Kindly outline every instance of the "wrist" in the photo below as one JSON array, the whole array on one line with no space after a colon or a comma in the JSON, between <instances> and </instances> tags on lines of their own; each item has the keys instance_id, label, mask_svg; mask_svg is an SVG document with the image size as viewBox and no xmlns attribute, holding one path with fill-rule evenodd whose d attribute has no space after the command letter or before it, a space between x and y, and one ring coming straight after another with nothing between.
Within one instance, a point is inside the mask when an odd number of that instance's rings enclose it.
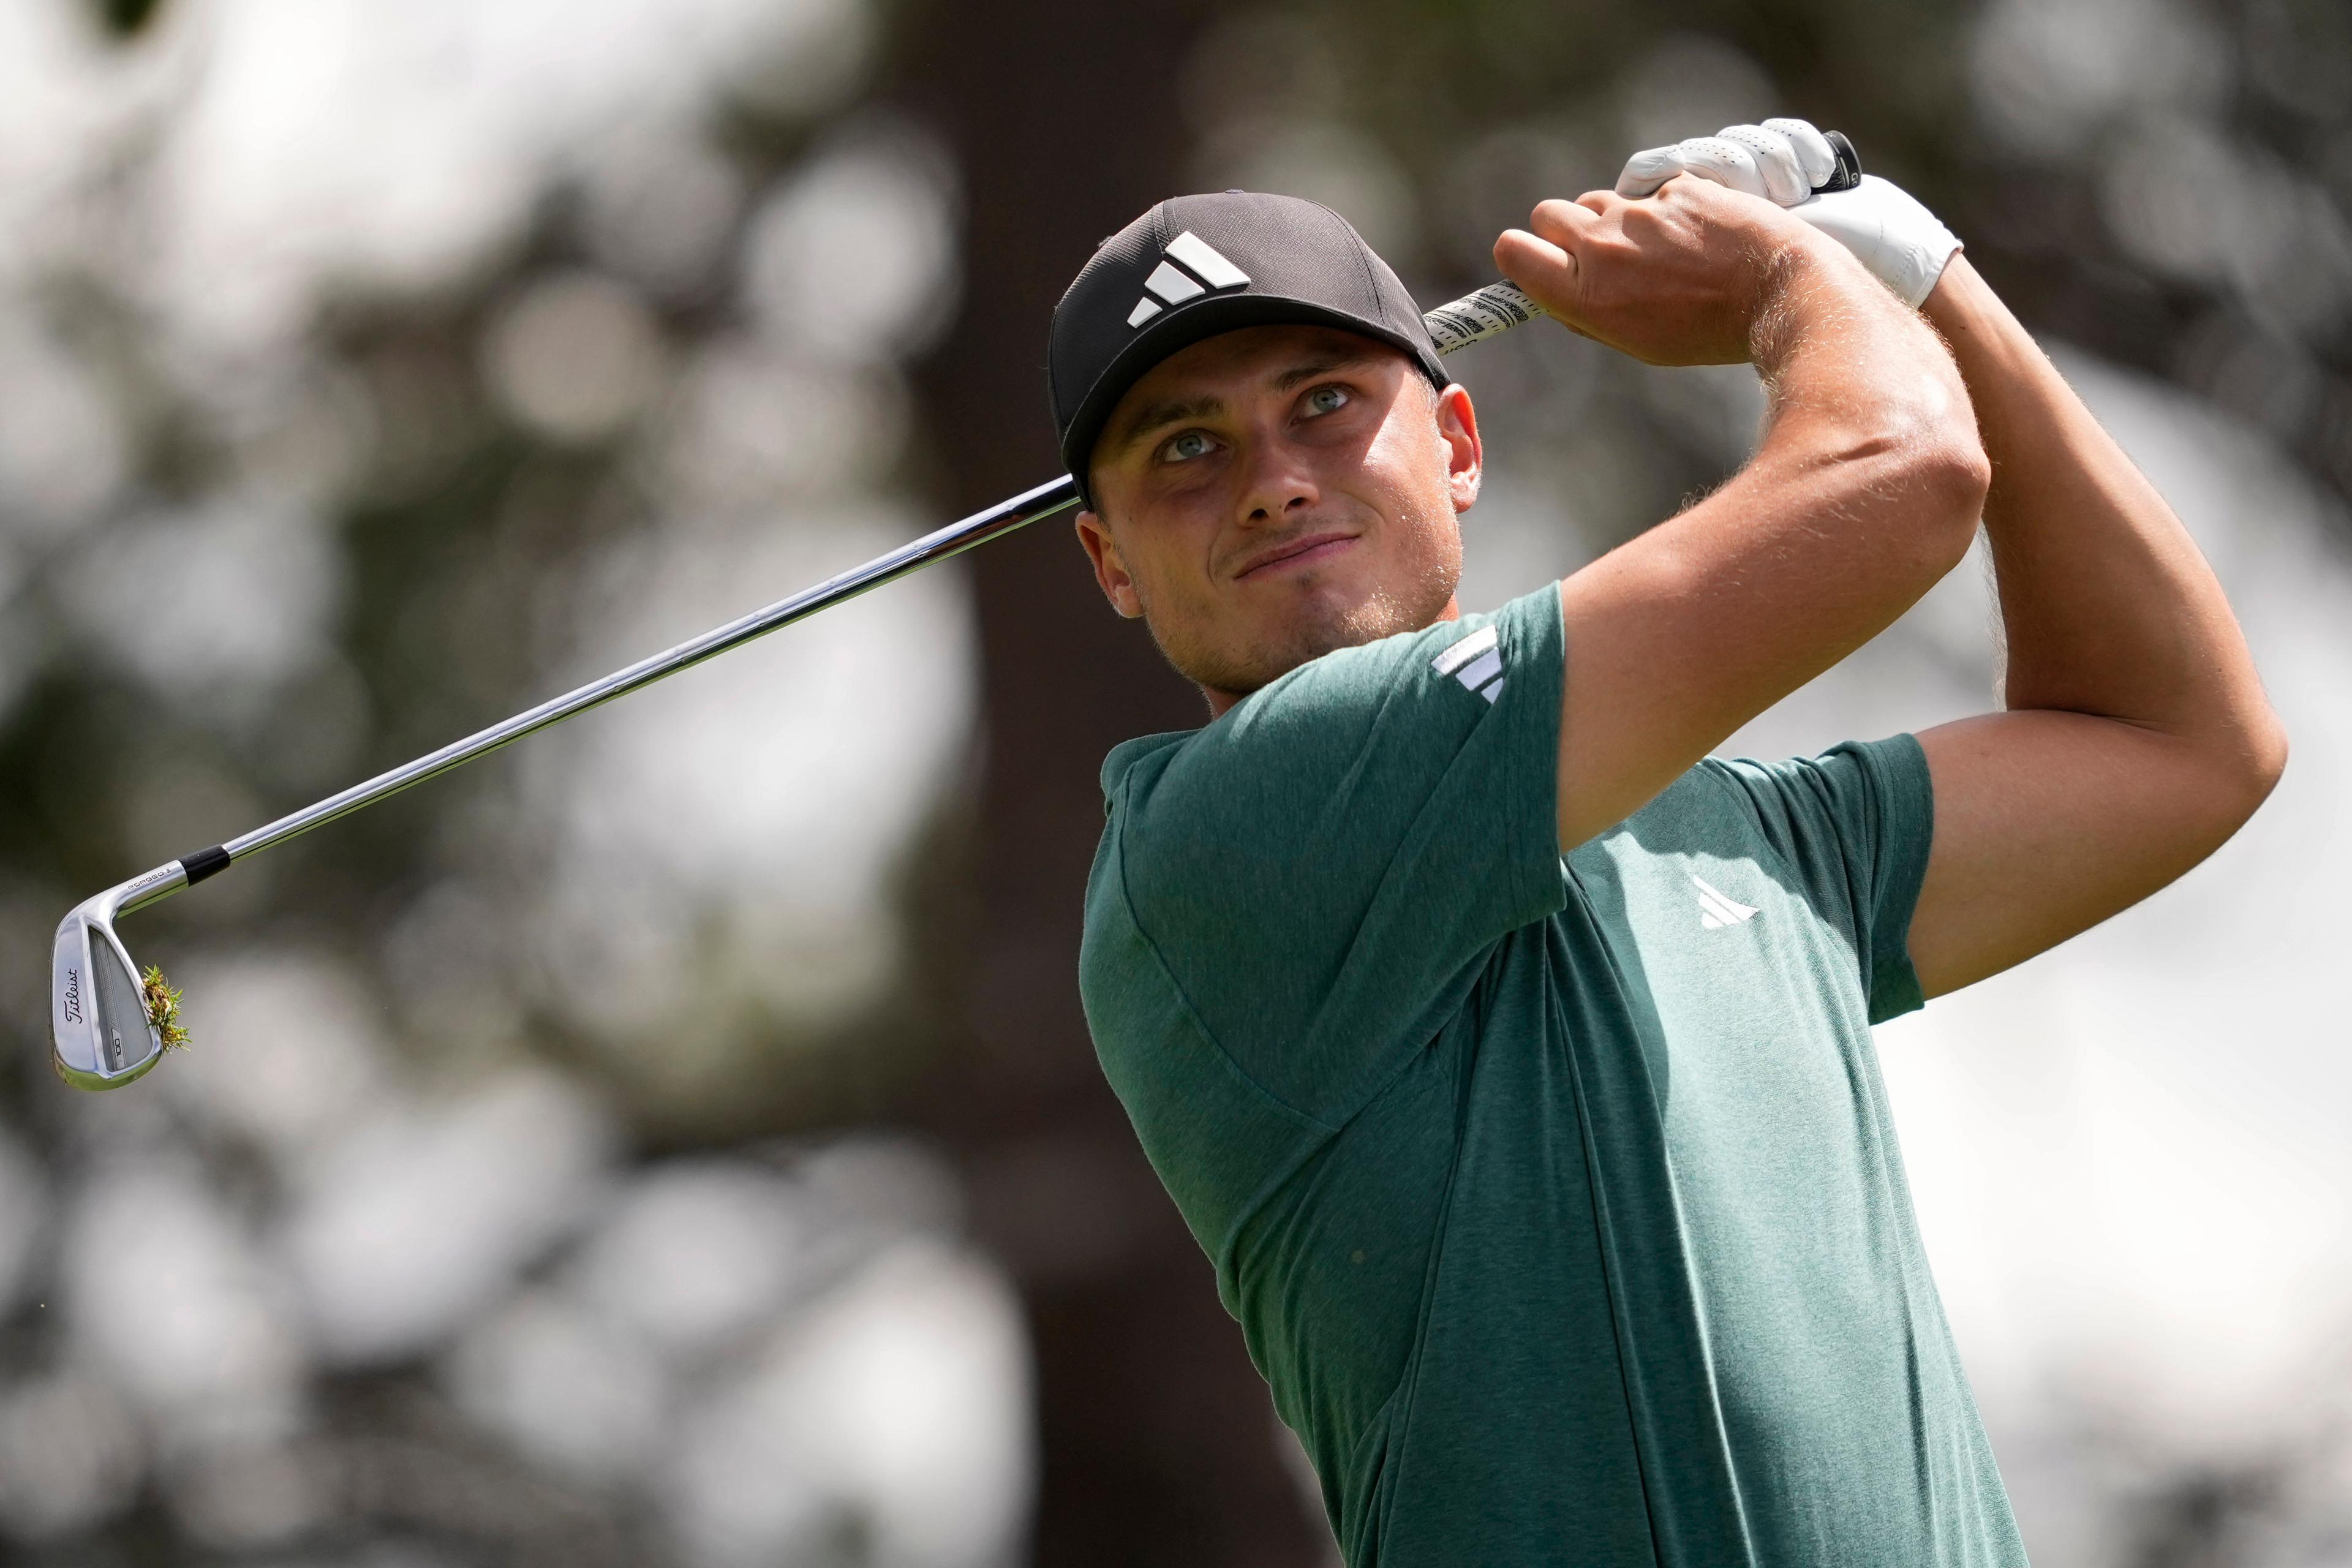
<instances>
[{"instance_id":1,"label":"wrist","mask_svg":"<svg viewBox=\"0 0 2352 1568\"><path fill-rule=\"evenodd\" d=\"M1758 307L1750 324L1749 360L1768 381L1814 325L1843 309L1855 298L1866 300L1884 289L1841 244L1805 224L1790 223L1764 258L1758 295Z\"/></svg>"},{"instance_id":2,"label":"wrist","mask_svg":"<svg viewBox=\"0 0 2352 1568\"><path fill-rule=\"evenodd\" d=\"M2029 332L1961 254L1953 256L1920 311L1943 338L1966 377L1974 382L1991 375L2009 375L2024 368L2047 363Z\"/></svg>"},{"instance_id":3,"label":"wrist","mask_svg":"<svg viewBox=\"0 0 2352 1568\"><path fill-rule=\"evenodd\" d=\"M1919 310L1956 349L1963 341L1982 343L1993 342L2011 329L2021 330L2011 313L1963 254L1954 254Z\"/></svg>"}]
</instances>

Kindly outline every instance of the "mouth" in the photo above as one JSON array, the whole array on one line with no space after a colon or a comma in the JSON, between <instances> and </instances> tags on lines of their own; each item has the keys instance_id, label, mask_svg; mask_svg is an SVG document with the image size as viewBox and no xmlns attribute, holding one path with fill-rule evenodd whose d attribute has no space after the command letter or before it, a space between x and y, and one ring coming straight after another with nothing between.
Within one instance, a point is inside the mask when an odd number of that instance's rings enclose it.
<instances>
[{"instance_id":1,"label":"mouth","mask_svg":"<svg viewBox=\"0 0 2352 1568\"><path fill-rule=\"evenodd\" d=\"M1359 536L1340 531L1328 531L1303 535L1268 548L1249 558L1234 576L1235 581L1263 578L1289 569L1307 567L1333 558L1356 542Z\"/></svg>"}]
</instances>

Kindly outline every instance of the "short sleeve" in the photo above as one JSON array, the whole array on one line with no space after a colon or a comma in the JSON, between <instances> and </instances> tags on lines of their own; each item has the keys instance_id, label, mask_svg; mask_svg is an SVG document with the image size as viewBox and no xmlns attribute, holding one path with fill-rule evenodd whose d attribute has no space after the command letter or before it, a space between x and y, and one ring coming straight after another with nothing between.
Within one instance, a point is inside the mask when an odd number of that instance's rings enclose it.
<instances>
[{"instance_id":1,"label":"short sleeve","mask_svg":"<svg viewBox=\"0 0 2352 1568\"><path fill-rule=\"evenodd\" d=\"M1934 816L1931 777L1924 752L1915 737L1906 734L1877 742L1844 743L1819 756L1768 764L1731 763L1727 772L1748 794L1776 847L1798 868L1820 914L1851 931L1867 992L1870 1019L1874 1024L1921 1007L1925 1001L1908 952L1908 933L1932 843Z\"/></svg>"},{"instance_id":2,"label":"short sleeve","mask_svg":"<svg viewBox=\"0 0 2352 1568\"><path fill-rule=\"evenodd\" d=\"M1563 900L1555 798L1564 653L1557 587L1548 587L1495 612L1319 657L1255 694L1202 731L1107 763L1108 870L1118 878L1131 920L1204 1030L1263 1091L1310 1117L1344 1119L1461 1006L1479 961L1504 934L1556 912Z\"/></svg>"}]
</instances>

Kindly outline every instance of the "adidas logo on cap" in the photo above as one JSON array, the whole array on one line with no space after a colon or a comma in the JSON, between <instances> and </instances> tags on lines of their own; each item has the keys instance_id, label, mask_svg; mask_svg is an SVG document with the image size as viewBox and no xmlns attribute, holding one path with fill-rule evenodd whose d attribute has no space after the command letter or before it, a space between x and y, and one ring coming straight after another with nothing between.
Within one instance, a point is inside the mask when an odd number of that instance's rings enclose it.
<instances>
[{"instance_id":1,"label":"adidas logo on cap","mask_svg":"<svg viewBox=\"0 0 2352 1568\"><path fill-rule=\"evenodd\" d=\"M1156 205L1098 245L1055 308L1048 339L1048 389L1065 464L1085 496L1093 448L1120 401L1160 360L1200 339L1246 327L1303 325L1356 331L1409 354L1435 387L1449 382L1429 329L1402 281L1339 216L1314 203L1277 194L1229 191L1171 197Z\"/></svg>"},{"instance_id":2,"label":"adidas logo on cap","mask_svg":"<svg viewBox=\"0 0 2352 1568\"><path fill-rule=\"evenodd\" d=\"M1214 248L1188 230L1165 246L1160 265L1146 280L1147 296L1139 299L1126 321L1130 329L1139 328L1160 312L1164 305L1172 306L1198 296L1248 285L1250 278Z\"/></svg>"}]
</instances>

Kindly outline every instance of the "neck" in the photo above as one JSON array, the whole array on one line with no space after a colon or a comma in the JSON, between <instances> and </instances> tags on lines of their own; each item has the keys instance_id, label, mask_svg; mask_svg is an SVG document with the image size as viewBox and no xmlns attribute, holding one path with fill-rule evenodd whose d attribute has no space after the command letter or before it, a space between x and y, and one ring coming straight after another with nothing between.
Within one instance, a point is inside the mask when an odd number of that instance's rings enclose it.
<instances>
[{"instance_id":1,"label":"neck","mask_svg":"<svg viewBox=\"0 0 2352 1568\"><path fill-rule=\"evenodd\" d=\"M1208 708L1211 722L1215 721L1251 694L1195 684ZM1462 616L1457 598L1450 598L1443 608L1427 625L1411 630L1424 630L1430 626L1458 620Z\"/></svg>"}]
</instances>

